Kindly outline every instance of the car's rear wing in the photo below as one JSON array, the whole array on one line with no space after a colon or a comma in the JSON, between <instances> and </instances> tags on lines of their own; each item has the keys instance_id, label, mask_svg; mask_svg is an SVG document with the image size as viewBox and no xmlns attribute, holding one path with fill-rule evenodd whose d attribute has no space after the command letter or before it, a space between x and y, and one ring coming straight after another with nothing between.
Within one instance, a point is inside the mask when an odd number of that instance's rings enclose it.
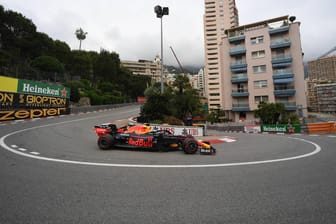
<instances>
[{"instance_id":1,"label":"car's rear wing","mask_svg":"<svg viewBox=\"0 0 336 224\"><path fill-rule=\"evenodd\" d=\"M95 131L98 136L102 136L106 134L110 134L118 132L118 129L116 125L111 123L104 123L106 124L95 125L94 128Z\"/></svg>"}]
</instances>

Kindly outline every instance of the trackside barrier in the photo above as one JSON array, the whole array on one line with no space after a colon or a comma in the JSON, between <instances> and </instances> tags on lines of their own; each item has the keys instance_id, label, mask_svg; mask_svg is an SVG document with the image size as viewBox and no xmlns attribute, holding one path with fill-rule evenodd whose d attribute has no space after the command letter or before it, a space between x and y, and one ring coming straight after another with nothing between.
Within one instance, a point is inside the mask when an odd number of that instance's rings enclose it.
<instances>
[{"instance_id":1,"label":"trackside barrier","mask_svg":"<svg viewBox=\"0 0 336 224\"><path fill-rule=\"evenodd\" d=\"M151 129L154 130L166 130L170 132L174 135L184 135L201 136L205 136L205 133L203 127L187 126L181 126L165 125L151 124Z\"/></svg>"},{"instance_id":2,"label":"trackside barrier","mask_svg":"<svg viewBox=\"0 0 336 224\"><path fill-rule=\"evenodd\" d=\"M96 111L103 110L113 109L127 106L136 105L140 105L137 103L124 103L122 104L115 104L103 105L89 106L71 107L70 108L70 113L74 114L79 113L83 113Z\"/></svg>"},{"instance_id":3,"label":"trackside barrier","mask_svg":"<svg viewBox=\"0 0 336 224\"><path fill-rule=\"evenodd\" d=\"M336 133L336 122L320 122L318 123L308 123L307 125L308 129L308 133L310 134L323 133Z\"/></svg>"}]
</instances>

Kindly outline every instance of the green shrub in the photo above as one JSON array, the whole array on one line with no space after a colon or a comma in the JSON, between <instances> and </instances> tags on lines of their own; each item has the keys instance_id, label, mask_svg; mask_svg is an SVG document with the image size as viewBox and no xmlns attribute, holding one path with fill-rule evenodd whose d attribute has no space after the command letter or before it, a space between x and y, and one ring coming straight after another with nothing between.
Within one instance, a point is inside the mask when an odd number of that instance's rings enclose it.
<instances>
[{"instance_id":1,"label":"green shrub","mask_svg":"<svg viewBox=\"0 0 336 224\"><path fill-rule=\"evenodd\" d=\"M164 116L163 121L163 123L168 123L170 125L183 125L183 121L173 116Z\"/></svg>"}]
</instances>

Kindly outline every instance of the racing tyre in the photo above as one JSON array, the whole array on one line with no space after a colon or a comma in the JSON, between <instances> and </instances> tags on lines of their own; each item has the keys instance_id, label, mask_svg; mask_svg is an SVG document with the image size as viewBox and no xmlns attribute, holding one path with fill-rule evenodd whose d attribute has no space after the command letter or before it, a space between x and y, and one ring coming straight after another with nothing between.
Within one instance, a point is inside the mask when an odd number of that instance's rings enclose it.
<instances>
[{"instance_id":1,"label":"racing tyre","mask_svg":"<svg viewBox=\"0 0 336 224\"><path fill-rule=\"evenodd\" d=\"M98 138L98 147L103 150L106 150L111 148L113 144L114 138L112 135L108 134L107 134L105 135L104 135Z\"/></svg>"},{"instance_id":2,"label":"racing tyre","mask_svg":"<svg viewBox=\"0 0 336 224\"><path fill-rule=\"evenodd\" d=\"M183 145L183 151L187 154L194 154L196 153L198 149L198 145L197 141L191 138L188 138L184 140Z\"/></svg>"}]
</instances>

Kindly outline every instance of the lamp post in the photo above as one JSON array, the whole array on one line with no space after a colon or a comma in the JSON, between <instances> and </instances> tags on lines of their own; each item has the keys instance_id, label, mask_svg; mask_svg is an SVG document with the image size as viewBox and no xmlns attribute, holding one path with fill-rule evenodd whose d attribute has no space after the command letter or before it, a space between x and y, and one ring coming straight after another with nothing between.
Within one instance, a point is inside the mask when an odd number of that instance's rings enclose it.
<instances>
[{"instance_id":1,"label":"lamp post","mask_svg":"<svg viewBox=\"0 0 336 224\"><path fill-rule=\"evenodd\" d=\"M159 5L158 5L154 7L154 11L156 14L158 19L159 17L161 21L161 93L162 95L164 90L163 79L163 28L162 17L169 14L169 8L167 7L162 7Z\"/></svg>"}]
</instances>

